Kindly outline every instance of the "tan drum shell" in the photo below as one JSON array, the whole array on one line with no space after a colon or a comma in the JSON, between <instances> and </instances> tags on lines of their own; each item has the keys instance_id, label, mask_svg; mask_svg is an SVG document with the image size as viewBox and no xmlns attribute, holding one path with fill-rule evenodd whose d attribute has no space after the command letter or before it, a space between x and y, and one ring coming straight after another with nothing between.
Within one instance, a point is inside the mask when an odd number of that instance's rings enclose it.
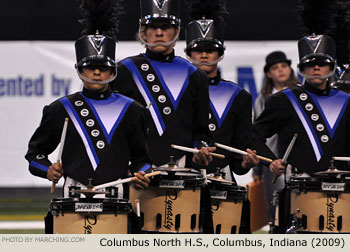
<instances>
[{"instance_id":1,"label":"tan drum shell","mask_svg":"<svg viewBox=\"0 0 350 252\"><path fill-rule=\"evenodd\" d=\"M200 233L199 223L200 207L200 188L174 189L154 187L149 187L143 190L134 189L131 185L129 196L134 212L136 212L136 206L135 202L138 198L140 202L140 208L144 215L144 224L141 228L142 231L172 233ZM166 206L165 201L169 200L167 196L170 190L172 192L177 191L177 196L176 200L172 200L172 211L173 225L169 228L164 228L164 219ZM160 229L156 229L156 217L158 213L162 214L162 225ZM179 230L175 230L175 217L177 214L181 214L180 226ZM196 226L192 231L191 226L191 216L196 213Z\"/></svg>"},{"instance_id":2,"label":"tan drum shell","mask_svg":"<svg viewBox=\"0 0 350 252\"><path fill-rule=\"evenodd\" d=\"M292 189L291 194L291 213L295 213L297 217L301 218L303 214L307 216L307 228L305 229L301 227L298 231L320 232L331 233L339 233L350 232L350 193L348 192L306 192L296 193L296 191ZM327 223L328 217L332 217L327 213L330 213L333 208L334 218L330 218L334 221L335 226L332 230L327 227ZM319 218L320 214L324 216L324 229L322 230L319 229ZM339 232L337 229L337 220L338 216L342 216L342 228ZM336 203L335 200L334 195L338 195L338 200ZM333 200L329 197L333 194ZM330 205L331 202L334 205ZM327 208L327 203L329 205Z\"/></svg>"},{"instance_id":3,"label":"tan drum shell","mask_svg":"<svg viewBox=\"0 0 350 252\"><path fill-rule=\"evenodd\" d=\"M127 226L128 227L128 213L108 214L95 214L89 213L91 214L69 213L65 212L63 216L61 212L58 216L54 216L53 233L56 234L114 234L128 234Z\"/></svg>"},{"instance_id":4,"label":"tan drum shell","mask_svg":"<svg viewBox=\"0 0 350 252\"><path fill-rule=\"evenodd\" d=\"M221 224L221 230L220 234L231 234L231 230L232 226L236 226L236 233L239 233L239 228L241 223L242 211L243 202L241 201L233 202L235 201L226 201L211 199L212 203L213 223L214 233L218 224ZM216 207L219 206L218 208Z\"/></svg>"}]
</instances>

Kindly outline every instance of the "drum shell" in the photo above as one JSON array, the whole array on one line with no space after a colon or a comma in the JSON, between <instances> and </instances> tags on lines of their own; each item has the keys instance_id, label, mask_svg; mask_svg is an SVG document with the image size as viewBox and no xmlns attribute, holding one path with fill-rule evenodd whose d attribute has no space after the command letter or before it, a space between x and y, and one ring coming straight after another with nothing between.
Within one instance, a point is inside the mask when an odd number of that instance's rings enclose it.
<instances>
[{"instance_id":1,"label":"drum shell","mask_svg":"<svg viewBox=\"0 0 350 252\"><path fill-rule=\"evenodd\" d=\"M53 233L62 234L128 234L128 215L131 211L131 204L125 199L105 199L83 198L59 198L57 199L53 199L50 204L50 210L53 216ZM85 206L89 208L97 205L99 210L90 210L78 209Z\"/></svg>"},{"instance_id":2,"label":"drum shell","mask_svg":"<svg viewBox=\"0 0 350 252\"><path fill-rule=\"evenodd\" d=\"M208 185L211 198L211 208L213 224L213 229L214 233L227 234L235 233L239 233L241 223L242 215L243 201L247 200L247 192L246 188L238 186L229 185L221 183L211 183Z\"/></svg>"},{"instance_id":3,"label":"drum shell","mask_svg":"<svg viewBox=\"0 0 350 252\"><path fill-rule=\"evenodd\" d=\"M314 179L304 179L304 181L296 180L292 181L287 184L290 191L290 214L296 216L299 221L299 224L297 228L297 233L350 233L350 217L349 213L350 209L350 183L348 182L338 181L333 183L345 183L345 190L343 191L322 190L321 186L324 181L312 178Z\"/></svg>"},{"instance_id":4,"label":"drum shell","mask_svg":"<svg viewBox=\"0 0 350 252\"><path fill-rule=\"evenodd\" d=\"M136 202L138 199L140 203L141 219L141 231L148 233L202 233L199 225L201 188L204 184L204 178L199 174L195 175L182 173L184 175L178 176L173 174L171 175L164 175L158 176L152 179L149 187L142 190L138 190L131 186L129 193L130 200L132 204L134 212L136 212ZM164 188L164 184L178 184L177 181L182 181L183 188L172 188L165 186ZM180 216L180 221L177 225L176 216ZM161 215L161 221L158 217L158 222L156 217Z\"/></svg>"}]
</instances>

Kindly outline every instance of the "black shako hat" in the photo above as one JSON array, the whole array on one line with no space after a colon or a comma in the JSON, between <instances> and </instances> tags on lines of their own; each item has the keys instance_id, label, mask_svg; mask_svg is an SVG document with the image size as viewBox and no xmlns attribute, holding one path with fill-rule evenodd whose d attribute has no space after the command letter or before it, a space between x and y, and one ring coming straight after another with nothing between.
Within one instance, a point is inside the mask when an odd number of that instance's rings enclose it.
<instances>
[{"instance_id":1,"label":"black shako hat","mask_svg":"<svg viewBox=\"0 0 350 252\"><path fill-rule=\"evenodd\" d=\"M274 51L267 55L265 59L266 62L264 67L264 71L265 73L269 71L270 67L275 64L285 62L290 66L291 64L291 60L287 58L284 52L280 51Z\"/></svg>"},{"instance_id":2,"label":"black shako hat","mask_svg":"<svg viewBox=\"0 0 350 252\"><path fill-rule=\"evenodd\" d=\"M310 35L312 36L307 36L298 41L299 61L300 59L299 66L300 71L304 70L303 69L305 64L313 61L320 60L331 65L332 69L336 68L335 67L336 61L336 44L334 40L330 37L326 35Z\"/></svg>"},{"instance_id":3,"label":"black shako hat","mask_svg":"<svg viewBox=\"0 0 350 252\"><path fill-rule=\"evenodd\" d=\"M191 55L190 51L197 48L204 47L210 47L218 50L220 56L223 54L225 49L224 44L224 31L223 24L217 23L210 19L203 19L199 20L195 20L189 23L186 28L186 53L189 57Z\"/></svg>"},{"instance_id":4,"label":"black shako hat","mask_svg":"<svg viewBox=\"0 0 350 252\"><path fill-rule=\"evenodd\" d=\"M150 23L154 20L163 20L168 22L173 25L179 25L180 23L179 14L180 16L180 1L178 0L140 0L141 14L140 24L142 25L146 25Z\"/></svg>"},{"instance_id":5,"label":"black shako hat","mask_svg":"<svg viewBox=\"0 0 350 252\"><path fill-rule=\"evenodd\" d=\"M95 34L97 35L90 35L84 36L80 38L75 42L76 58L78 67L83 67L91 65L103 65L111 67L115 67L115 58L116 44L115 40L107 36L101 35Z\"/></svg>"}]
</instances>

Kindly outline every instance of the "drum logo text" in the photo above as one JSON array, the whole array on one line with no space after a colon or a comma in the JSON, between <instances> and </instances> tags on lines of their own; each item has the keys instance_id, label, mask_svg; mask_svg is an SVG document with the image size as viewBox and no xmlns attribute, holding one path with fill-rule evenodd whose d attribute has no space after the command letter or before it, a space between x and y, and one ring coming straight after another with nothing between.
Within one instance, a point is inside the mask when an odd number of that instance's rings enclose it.
<instances>
[{"instance_id":1,"label":"drum logo text","mask_svg":"<svg viewBox=\"0 0 350 252\"><path fill-rule=\"evenodd\" d=\"M93 228L97 223L97 216L95 215L86 215L85 217L84 226L85 234L92 234Z\"/></svg>"},{"instance_id":2,"label":"drum logo text","mask_svg":"<svg viewBox=\"0 0 350 252\"><path fill-rule=\"evenodd\" d=\"M336 227L335 220L335 213L334 215L335 209L335 205L338 201L338 196L335 192L334 194L327 194L327 205L326 203L327 209L327 224L326 228L331 231L334 231L335 225Z\"/></svg>"},{"instance_id":3,"label":"drum logo text","mask_svg":"<svg viewBox=\"0 0 350 252\"><path fill-rule=\"evenodd\" d=\"M101 203L75 203L75 212L102 212L103 210L103 204Z\"/></svg>"},{"instance_id":4,"label":"drum logo text","mask_svg":"<svg viewBox=\"0 0 350 252\"><path fill-rule=\"evenodd\" d=\"M174 226L173 211L173 201L177 199L177 191L175 190L168 190L166 191L165 204L165 217L163 227L169 230Z\"/></svg>"}]
</instances>

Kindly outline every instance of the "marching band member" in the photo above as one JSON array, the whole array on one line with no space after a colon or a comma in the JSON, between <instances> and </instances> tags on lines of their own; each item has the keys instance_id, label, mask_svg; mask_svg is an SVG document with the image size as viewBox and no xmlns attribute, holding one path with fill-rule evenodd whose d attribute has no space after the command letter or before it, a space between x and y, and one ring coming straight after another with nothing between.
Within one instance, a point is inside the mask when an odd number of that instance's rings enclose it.
<instances>
[{"instance_id":1,"label":"marching band member","mask_svg":"<svg viewBox=\"0 0 350 252\"><path fill-rule=\"evenodd\" d=\"M285 166L271 151L265 144L265 139L275 134L278 134L278 153L284 153L294 134L298 134L294 147L289 157L288 162L301 171L311 175L316 172L328 169L332 156L346 155L348 151L350 118L349 98L347 94L341 91L334 89L329 85L328 78L333 75L335 68L335 42L331 37L324 35L310 35L299 40L298 45L300 62L298 67L301 74L305 79L304 84L286 89L275 94L267 101L265 109L253 125L254 139L258 152L275 159L270 165L270 170L276 175L283 173ZM339 166L345 165L339 162Z\"/></svg>"},{"instance_id":2,"label":"marching band member","mask_svg":"<svg viewBox=\"0 0 350 252\"><path fill-rule=\"evenodd\" d=\"M217 150L229 158L213 160L206 168L208 173L214 173L218 167L224 171L228 180L234 180L233 172L239 175L246 174L250 169L258 164L259 160L256 156L256 152L248 149L251 141L252 127L252 115L251 113L252 101L251 95L246 91L233 82L222 79L220 71L218 69L218 62L223 59L225 47L224 44L224 22L223 15L227 13L224 5L224 1L207 2L189 1L189 5L191 10L191 16L194 20L187 25L186 30L186 38L187 46L185 51L191 62L206 73L209 78L209 85L210 107L208 126L213 135L213 139L212 143L216 142L235 147L238 149L247 150L248 154L244 156L237 155L233 155L227 151L220 149Z\"/></svg>"},{"instance_id":3,"label":"marching band member","mask_svg":"<svg viewBox=\"0 0 350 252\"><path fill-rule=\"evenodd\" d=\"M213 159L208 153L215 150L215 147L205 147L212 137L207 127L209 103L208 90L206 85L207 81L202 72L186 60L174 55L174 47L180 31L180 21L178 17L179 1L175 0L161 1L141 0L141 15L139 33L139 38L146 48L146 52L123 60L118 64L118 75L111 88L136 100L148 108L150 117L149 130L147 136L147 141L152 162L158 166L168 163L170 156L174 156L180 166L185 166L184 155L182 151L171 149L170 144L176 144L189 147L194 146L200 149L200 153L194 155L193 160L198 163L206 165Z\"/></svg>"},{"instance_id":4,"label":"marching band member","mask_svg":"<svg viewBox=\"0 0 350 252\"><path fill-rule=\"evenodd\" d=\"M186 28L186 41L187 45L185 51L190 61L207 74L209 78L209 88L210 106L208 126L213 135L213 139L210 145L216 142L231 146L240 149L247 150L248 154L243 156L235 154L233 155L227 151L218 148L219 153L223 154L228 158L222 159L214 159L209 165L202 167L207 170L207 173L216 173L219 168L225 175L225 179L235 181L233 173L240 175L246 174L250 169L260 163L255 151L248 149L250 143L252 131L252 99L250 94L236 84L221 78L221 74L218 68L218 62L224 58L224 21L223 16L228 13L225 8L224 1L189 1L188 3L193 21L188 24ZM250 233L250 213L248 200L243 205L240 233ZM202 201L203 215L206 223L212 223L211 206ZM204 232L209 233L214 233L214 228L209 224L204 224ZM207 193L204 189L203 194Z\"/></svg>"},{"instance_id":5,"label":"marching band member","mask_svg":"<svg viewBox=\"0 0 350 252\"><path fill-rule=\"evenodd\" d=\"M266 63L264 67L265 79L263 86L259 95L255 100L254 109L254 120L258 117L264 109L266 100L273 94L274 94L281 90L294 86L299 83L299 80L295 77L293 69L291 67L291 60L287 58L284 52L280 51L274 51L266 56ZM277 190L284 188L284 176L279 176L275 183L272 183L273 177L273 173L261 163L253 169L253 178L256 180L263 179L266 201L269 212L269 220L272 221L275 215L275 208L272 204L273 198L273 193ZM274 135L266 140L266 144L276 156L278 156L277 145L278 140L277 135Z\"/></svg>"},{"instance_id":6,"label":"marching band member","mask_svg":"<svg viewBox=\"0 0 350 252\"><path fill-rule=\"evenodd\" d=\"M338 53L336 42L332 39L344 40L348 33L342 31L349 26L340 22L343 18L347 23L347 16L341 17L346 12L342 2L324 1L320 4L316 1L299 1L297 8L301 21L301 29L304 34L314 34L305 36L298 42L299 62L298 68L300 73L304 78L304 83L281 91L273 95L267 100L265 109L253 125L253 136L258 152L275 159L269 166L271 171L277 176L285 172L287 183L300 176L304 178L308 176L313 177L316 172L328 170L333 156L348 156L350 135L349 133L350 119L349 96L345 93L333 88L330 84L334 75ZM290 223L291 216L290 207L292 201L290 188L286 186L278 195L279 209L278 229L273 230L281 233L292 232L298 224ZM270 149L265 145L265 139L275 134L278 135L278 156L274 156ZM284 160L287 153L288 145L296 140L285 164L279 158L283 155ZM341 170L347 169L347 163L339 162L335 166ZM299 135L295 140L295 134Z\"/></svg>"},{"instance_id":7,"label":"marching band member","mask_svg":"<svg viewBox=\"0 0 350 252\"><path fill-rule=\"evenodd\" d=\"M56 182L63 176L65 178L64 195L68 197L68 187L76 184L88 185L88 180L92 178L92 184L97 185L128 176L128 171L132 172L137 178L135 185L140 188L147 187L149 182L143 170L149 168L150 164L145 139L145 130L141 124L146 110L135 101L129 98L111 91L109 84L116 76L115 50L115 16L117 14L113 8L119 6L118 1L111 1L83 0L81 7L84 12L84 18L82 22L85 26L84 36L75 41L75 47L77 63L76 68L79 77L83 82L83 91L63 97L44 107L43 114L40 125L30 139L28 151L25 157L29 162L29 171L34 175ZM60 138L65 118L69 119L61 164L53 163L48 159L48 155L54 151L60 142Z\"/></svg>"}]
</instances>

